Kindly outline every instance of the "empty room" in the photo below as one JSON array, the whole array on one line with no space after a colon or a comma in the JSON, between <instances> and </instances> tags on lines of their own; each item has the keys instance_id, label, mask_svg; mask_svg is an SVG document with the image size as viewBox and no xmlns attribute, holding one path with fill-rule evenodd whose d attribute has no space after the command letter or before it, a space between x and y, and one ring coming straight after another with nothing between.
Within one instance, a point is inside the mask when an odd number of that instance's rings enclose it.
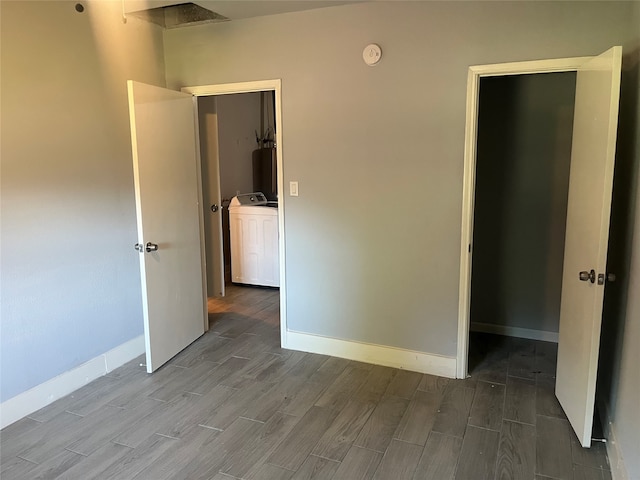
<instances>
[{"instance_id":1,"label":"empty room","mask_svg":"<svg viewBox=\"0 0 640 480\"><path fill-rule=\"evenodd\" d=\"M368 479L640 479L640 377L637 370L640 347L640 1L196 1L189 3L156 0L0 1L0 6L1 63L0 476L4 479ZM513 79L522 76L565 79L525 86ZM269 180L260 182L257 157L269 166Z\"/></svg>"}]
</instances>

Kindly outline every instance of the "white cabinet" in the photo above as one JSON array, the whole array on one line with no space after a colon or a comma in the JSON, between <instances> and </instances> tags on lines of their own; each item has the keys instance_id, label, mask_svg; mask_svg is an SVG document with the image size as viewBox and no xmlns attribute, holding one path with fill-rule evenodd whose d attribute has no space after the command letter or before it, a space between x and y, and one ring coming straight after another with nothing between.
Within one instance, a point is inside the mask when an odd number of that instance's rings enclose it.
<instances>
[{"instance_id":1,"label":"white cabinet","mask_svg":"<svg viewBox=\"0 0 640 480\"><path fill-rule=\"evenodd\" d=\"M229 210L230 218L231 264L232 282L275 287L279 287L279 265L277 208L250 205L252 206L238 206Z\"/></svg>"}]
</instances>

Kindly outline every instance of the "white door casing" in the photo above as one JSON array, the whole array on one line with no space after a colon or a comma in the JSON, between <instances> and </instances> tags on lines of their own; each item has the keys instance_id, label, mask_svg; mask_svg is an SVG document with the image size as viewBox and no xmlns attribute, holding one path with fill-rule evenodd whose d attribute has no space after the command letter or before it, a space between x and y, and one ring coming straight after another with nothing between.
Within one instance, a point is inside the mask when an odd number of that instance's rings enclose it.
<instances>
[{"instance_id":1,"label":"white door casing","mask_svg":"<svg viewBox=\"0 0 640 480\"><path fill-rule=\"evenodd\" d=\"M543 60L472 66L468 68L467 92L465 138L461 236L460 257L460 271L458 321L458 333L456 367L456 378L466 378L468 363L468 344L470 320L471 279L472 251L474 210L478 120L480 80L483 77L506 75L519 75L558 72L573 72L592 57L577 57L573 58Z\"/></svg>"},{"instance_id":2,"label":"white door casing","mask_svg":"<svg viewBox=\"0 0 640 480\"><path fill-rule=\"evenodd\" d=\"M148 243L157 244L157 251L139 253L140 261L147 372L153 372L203 334L206 316L206 301L202 268L201 228L199 158L196 148L197 138L192 99L190 95L128 80L128 86L138 234L138 243L143 249Z\"/></svg>"},{"instance_id":3,"label":"white door casing","mask_svg":"<svg viewBox=\"0 0 640 480\"><path fill-rule=\"evenodd\" d=\"M618 114L622 47L615 47L583 64L577 71L575 107L565 244L556 382L556 395L583 446L589 447L591 442L605 280ZM579 272L593 270L604 281L580 281Z\"/></svg>"},{"instance_id":4,"label":"white door casing","mask_svg":"<svg viewBox=\"0 0 640 480\"><path fill-rule=\"evenodd\" d=\"M465 378L467 374L473 226L479 86L481 76L515 75L557 72L578 72L572 155L570 187L565 250L556 393L583 446L590 446L604 287L579 281L578 271L594 269L597 273L605 274L619 95L621 58L621 47L614 47L598 57L583 57L488 65L470 67L468 76L463 197L457 363L457 378ZM587 158L579 160L573 156L586 154Z\"/></svg>"}]
</instances>

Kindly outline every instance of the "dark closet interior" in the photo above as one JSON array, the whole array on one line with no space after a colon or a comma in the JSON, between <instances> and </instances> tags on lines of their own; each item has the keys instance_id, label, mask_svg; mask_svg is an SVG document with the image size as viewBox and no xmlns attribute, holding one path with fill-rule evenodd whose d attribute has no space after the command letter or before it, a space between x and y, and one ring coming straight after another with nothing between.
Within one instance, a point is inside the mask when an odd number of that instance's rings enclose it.
<instances>
[{"instance_id":1,"label":"dark closet interior","mask_svg":"<svg viewBox=\"0 0 640 480\"><path fill-rule=\"evenodd\" d=\"M574 72L487 77L481 79L479 101L471 297L471 330L540 339L553 339L558 333L565 229L570 163L576 76Z\"/></svg>"}]
</instances>

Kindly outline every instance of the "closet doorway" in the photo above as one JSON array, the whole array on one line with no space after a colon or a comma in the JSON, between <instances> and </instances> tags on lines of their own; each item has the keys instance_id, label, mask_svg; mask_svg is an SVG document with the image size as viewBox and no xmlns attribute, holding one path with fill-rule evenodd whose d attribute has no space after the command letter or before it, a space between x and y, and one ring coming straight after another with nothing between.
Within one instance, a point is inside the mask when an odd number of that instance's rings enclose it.
<instances>
[{"instance_id":1,"label":"closet doorway","mask_svg":"<svg viewBox=\"0 0 640 480\"><path fill-rule=\"evenodd\" d=\"M521 230L530 231L529 222L544 224L552 236L561 230L554 227L562 216L554 212L544 220L537 218L531 192L521 192L514 197L501 197L480 201L476 212L476 182L504 191L511 189L516 178L526 188L543 168L513 173L511 161L487 176L478 170L481 140L490 144L500 137L500 131L480 137L487 129L479 124L482 80L491 77L575 72L575 95L566 209L558 336L558 355L555 393L582 445L587 447L591 444L598 356L604 287L607 280L606 264L621 71L622 47L614 47L598 56L470 67L468 79L462 231L457 376L463 379L467 373L469 330L472 310L489 312L492 304L503 311L495 318L491 312L479 322L489 326L509 322L496 328L518 328L520 333L535 331L527 321L531 304L523 300L535 290L543 292L543 311L556 312L557 293L543 291L546 278L539 278L534 272L514 270L535 287L521 289L522 283L508 284L514 265L502 266L508 277L502 281L503 290L508 291L511 301L495 297L486 302L471 291L498 289L495 276L472 288L472 267L482 270L483 259L475 259L475 221L486 217L479 205L501 202L500 209L506 212L506 219L494 224L493 238L485 241L485 247L489 252L496 247L490 241L503 245L498 256L511 262L520 250L527 250L531 243ZM531 151L538 145L524 140L520 146L499 146L497 150ZM549 262L557 248L553 242L546 242L544 261ZM554 205L553 198L562 199L561 189L555 194L549 193L542 205ZM559 267L552 262L548 266L549 278L556 278ZM562 167L551 178L562 184ZM511 213L519 202L526 209L516 214ZM490 259L488 265L495 271L501 264ZM543 324L553 325L553 315L542 319ZM561 211L563 202L558 200L554 203ZM502 139L507 145L514 140ZM547 188L555 182L547 180ZM472 307L472 295L477 298ZM515 308L517 319L511 315Z\"/></svg>"},{"instance_id":2,"label":"closet doorway","mask_svg":"<svg viewBox=\"0 0 640 480\"><path fill-rule=\"evenodd\" d=\"M571 149L576 78L575 72L487 77L480 79L475 196L471 291L470 330L558 343L558 334Z\"/></svg>"}]
</instances>

